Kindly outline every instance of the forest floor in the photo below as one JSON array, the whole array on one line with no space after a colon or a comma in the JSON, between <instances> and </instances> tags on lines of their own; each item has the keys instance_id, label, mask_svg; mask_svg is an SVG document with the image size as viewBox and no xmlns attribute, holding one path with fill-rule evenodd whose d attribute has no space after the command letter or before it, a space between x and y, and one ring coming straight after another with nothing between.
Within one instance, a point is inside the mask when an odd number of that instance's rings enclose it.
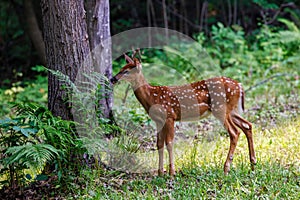
<instances>
[{"instance_id":1,"label":"forest floor","mask_svg":"<svg viewBox=\"0 0 300 200\"><path fill-rule=\"evenodd\" d=\"M241 135L236 151L232 169L226 177L223 172L223 166L229 145L229 141L227 136L221 135L212 139L209 135L205 135L206 139L194 140L193 146L181 146L184 144L177 145L186 150L180 157L176 156L176 175L172 178L167 175L160 177L151 172L139 173L131 173L106 169L104 168L91 170L89 169L82 171L78 174L71 176L66 185L61 185L54 176L45 181L38 181L31 183L27 188L1 188L0 199L168 199L197 198L214 199L218 198L227 199L251 199L255 198L280 199L300 199L300 136L300 120L298 107L291 106L280 114L284 116L289 116L291 112L297 112L296 117L265 120L274 122L267 127L261 120L260 124L255 124L253 129L256 153L258 161L254 171L251 171L249 163L247 141L244 135ZM209 130L210 125L210 120L201 123L201 129ZM183 128L180 128L178 135L181 139L186 139Z\"/></svg>"},{"instance_id":2,"label":"forest floor","mask_svg":"<svg viewBox=\"0 0 300 200\"><path fill-rule=\"evenodd\" d=\"M172 178L167 175L160 177L151 173L133 174L123 172L109 171L87 171L82 179L84 185L77 186L78 190L68 196L67 199L181 199L185 198L194 199L214 199L218 198L225 199L251 199L256 198L279 199L300 199L300 139L299 135L300 131L300 117L283 121L272 127L263 128L261 127L255 127L253 131L257 158L257 164L255 167L255 171L251 171L248 155L247 139L241 135L236 151L232 169L226 177L223 172L223 165L228 149L229 144L228 140L220 137L215 140L214 144L210 141L198 142L193 147L189 146L181 147L186 150L185 154L181 157L176 157L177 174ZM208 148L213 144L214 148Z\"/></svg>"}]
</instances>

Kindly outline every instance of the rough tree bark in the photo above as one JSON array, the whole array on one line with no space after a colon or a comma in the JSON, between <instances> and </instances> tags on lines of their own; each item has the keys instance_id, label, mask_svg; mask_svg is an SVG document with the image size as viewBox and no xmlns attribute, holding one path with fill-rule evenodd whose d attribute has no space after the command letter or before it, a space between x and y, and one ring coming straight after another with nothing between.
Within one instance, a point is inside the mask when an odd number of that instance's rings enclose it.
<instances>
[{"instance_id":1,"label":"rough tree bark","mask_svg":"<svg viewBox=\"0 0 300 200\"><path fill-rule=\"evenodd\" d=\"M87 21L88 31L90 46L90 50L92 54L93 66L96 66L95 71L105 75L107 77L112 77L111 49L106 47L111 45L110 32L109 9L109 0L89 0L85 2L85 6L87 14ZM108 93L104 92L109 90L103 90L102 93L102 98L99 103L102 105L102 111L103 115L107 118L111 118L112 116L111 110L112 100L112 93Z\"/></svg>"},{"instance_id":2,"label":"rough tree bark","mask_svg":"<svg viewBox=\"0 0 300 200\"><path fill-rule=\"evenodd\" d=\"M41 5L43 18L44 32L44 38L46 50L47 67L53 70L57 70L70 77L71 81L75 81L77 73L80 67L83 66L84 60L96 46L110 36L109 25L109 13L108 0L94 1L89 1L88 13L93 13L91 14L86 15L84 0L69 0L65 1L53 0L42 0ZM49 84L48 89L48 106L50 110L56 116L60 116L64 119L71 120L73 119L71 112L71 105L66 104L65 99L66 97L65 92L62 88L62 85L56 77L49 73L48 80ZM110 79L111 73L111 65L110 56L104 57L110 60L104 65L102 65L102 61L95 60L95 64L99 67L99 71L104 74ZM110 110L111 103L105 103L104 107L106 111L107 117ZM84 72L90 72L90 68L81 70ZM103 47L100 52L101 53L105 52L104 51ZM110 98L107 102L111 101Z\"/></svg>"}]
</instances>

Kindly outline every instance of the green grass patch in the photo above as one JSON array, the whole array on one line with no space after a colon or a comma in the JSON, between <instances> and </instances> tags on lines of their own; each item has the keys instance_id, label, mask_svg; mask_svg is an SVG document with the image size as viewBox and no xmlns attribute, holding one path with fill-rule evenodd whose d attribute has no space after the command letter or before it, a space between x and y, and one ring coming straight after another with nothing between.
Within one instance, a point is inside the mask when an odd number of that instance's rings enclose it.
<instances>
[{"instance_id":1,"label":"green grass patch","mask_svg":"<svg viewBox=\"0 0 300 200\"><path fill-rule=\"evenodd\" d=\"M72 199L300 199L300 139L299 135L300 131L300 118L292 120L286 121L273 128L264 129L255 126L253 131L257 158L258 162L254 171L250 171L247 143L245 137L242 133L236 150L232 168L227 177L223 173L223 165L229 146L229 139L226 137L220 137L212 142L206 141L198 142L191 146L181 158L176 157L177 172L176 176L172 178L168 176L160 177L145 173L143 174L131 174L123 172L93 170L95 171L85 171L82 175L82 180L74 184L71 188L79 188L67 198Z\"/></svg>"}]
</instances>

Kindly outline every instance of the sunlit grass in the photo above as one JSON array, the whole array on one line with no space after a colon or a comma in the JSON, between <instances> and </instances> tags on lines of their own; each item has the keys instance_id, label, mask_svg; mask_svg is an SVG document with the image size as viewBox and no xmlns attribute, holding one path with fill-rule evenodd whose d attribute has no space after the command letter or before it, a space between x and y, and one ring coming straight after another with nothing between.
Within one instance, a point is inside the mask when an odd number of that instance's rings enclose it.
<instances>
[{"instance_id":1,"label":"sunlit grass","mask_svg":"<svg viewBox=\"0 0 300 200\"><path fill-rule=\"evenodd\" d=\"M279 126L263 130L263 127L254 126L253 131L253 136L255 145L255 149L258 162L276 162L282 165L296 165L300 166L300 147L299 149L300 141L300 126L299 119L295 119L293 120L289 120L284 122ZM186 154L182 157L178 159L178 165L185 165L190 158L194 159L192 162L197 165L216 165L216 163L225 161L229 146L229 138L222 136L211 142L203 141L193 144L189 147L180 147L186 149ZM234 161L234 165L241 163L247 163L249 162L247 141L245 135L241 133L235 153Z\"/></svg>"},{"instance_id":2,"label":"sunlit grass","mask_svg":"<svg viewBox=\"0 0 300 200\"><path fill-rule=\"evenodd\" d=\"M229 147L229 139L225 136L216 137L214 141L183 142L174 146L177 151L176 163L177 169L177 173L175 177L171 178L167 175L163 177L154 176L148 173L140 174L128 174L124 172L106 171L88 171L84 176L86 179L86 187L81 191L76 191L76 195L72 194L68 199L169 199L300 199L300 136L300 118L283 120L278 126L266 129L262 127L254 125L253 132L256 153L258 162L256 166L255 171L251 171L248 154L247 139L242 133L235 154L232 169L226 177L223 172L223 166Z\"/></svg>"}]
</instances>

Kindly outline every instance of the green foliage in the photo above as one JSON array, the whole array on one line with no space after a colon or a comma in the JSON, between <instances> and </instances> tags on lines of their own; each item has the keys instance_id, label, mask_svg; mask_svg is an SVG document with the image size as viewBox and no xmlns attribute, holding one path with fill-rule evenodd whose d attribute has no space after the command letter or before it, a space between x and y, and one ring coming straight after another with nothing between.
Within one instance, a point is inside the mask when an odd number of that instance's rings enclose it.
<instances>
[{"instance_id":1,"label":"green foliage","mask_svg":"<svg viewBox=\"0 0 300 200\"><path fill-rule=\"evenodd\" d=\"M270 1L264 0L253 0L253 3L255 3L261 6L262 8L267 9L278 9L278 5L275 3L271 3Z\"/></svg>"},{"instance_id":2,"label":"green foliage","mask_svg":"<svg viewBox=\"0 0 300 200\"><path fill-rule=\"evenodd\" d=\"M8 148L5 153L8 157L5 159L3 159L3 163L5 167L10 165L17 164L21 165L26 169L42 170L45 164L49 162L54 160L55 158L59 156L59 151L51 145L47 144L33 144L30 143L19 146L16 146Z\"/></svg>"},{"instance_id":3,"label":"green foliage","mask_svg":"<svg viewBox=\"0 0 300 200\"><path fill-rule=\"evenodd\" d=\"M7 174L10 180L10 185L14 187L20 184L20 180L26 180L27 174L25 177L24 170L29 169L38 175L43 170L46 165L54 165L59 179L65 174L67 169L74 167L74 166L70 164L71 155L75 156L80 150L81 146L77 142L74 130L74 122L70 121L66 121L52 115L50 111L43 107L35 104L16 103L14 106L15 112L18 114L13 118L7 118L0 121L0 131L1 135L0 140L0 146L3 156L0 161L3 166L2 170L3 174Z\"/></svg>"},{"instance_id":4,"label":"green foliage","mask_svg":"<svg viewBox=\"0 0 300 200\"><path fill-rule=\"evenodd\" d=\"M285 49L286 55L289 56L294 57L295 53L299 53L300 49L299 47L300 45L300 32L299 27L297 27L295 23L288 20L282 18L278 20L287 26L288 30L282 30L278 32L278 38L281 44L283 44ZM299 57L298 58L299 60Z\"/></svg>"},{"instance_id":5,"label":"green foliage","mask_svg":"<svg viewBox=\"0 0 300 200\"><path fill-rule=\"evenodd\" d=\"M213 58L215 57L219 59L220 61L220 67L223 68L230 67L235 67L241 64L241 59L245 60L249 58L240 55L247 55L247 47L245 38L245 34L241 27L237 26L237 25L232 28L228 27L224 27L223 23L218 23L217 26L212 26L212 36L211 40L213 48L209 49L210 56L211 54Z\"/></svg>"},{"instance_id":6,"label":"green foliage","mask_svg":"<svg viewBox=\"0 0 300 200\"><path fill-rule=\"evenodd\" d=\"M48 89L48 84L47 77L42 75L37 75L34 80L30 80L26 81L13 83L11 88L5 89L0 88L0 116L3 116L13 114L11 109L11 104L24 102L33 103L39 104L45 106L47 105ZM36 66L32 69L41 73L44 71L44 67L40 66Z\"/></svg>"}]
</instances>

